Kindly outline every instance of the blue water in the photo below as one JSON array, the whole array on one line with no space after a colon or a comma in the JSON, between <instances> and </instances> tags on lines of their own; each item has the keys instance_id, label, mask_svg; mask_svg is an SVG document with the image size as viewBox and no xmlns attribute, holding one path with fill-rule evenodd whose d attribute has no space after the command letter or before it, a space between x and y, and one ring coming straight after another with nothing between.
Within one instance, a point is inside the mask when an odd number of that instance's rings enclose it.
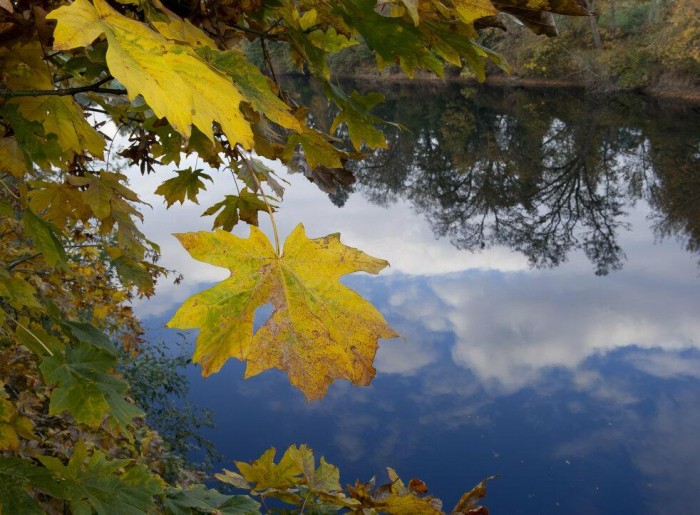
<instances>
[{"instance_id":1,"label":"blue water","mask_svg":"<svg viewBox=\"0 0 700 515\"><path fill-rule=\"evenodd\" d=\"M413 130L397 143L399 162L379 153L373 157L383 169L359 169L354 191L332 197L338 208L302 177L293 176L277 221L284 236L301 220L312 238L340 230L344 242L390 260L392 268L378 276L358 274L342 281L372 301L403 338L382 341L375 363L378 373L370 386L357 388L342 380L332 385L325 399L309 404L277 369L243 381L244 364L231 359L219 373L202 380L197 365L185 370L191 382L190 401L214 411L217 428L203 431L225 458L217 466L234 469L233 460L252 460L272 445L280 452L292 444L306 443L340 469L343 483L385 477L384 467L391 466L404 478L421 477L449 511L461 494L487 476L496 475L484 502L494 514L558 514L697 513L700 500L700 280L698 256L700 177L697 109L633 109L627 99L601 109L543 94L501 93L482 103L454 87L417 104L414 91L388 103L387 111L414 118L399 121ZM145 233L161 244L167 264L186 274L183 286L164 285L153 301L135 306L154 339L176 337L162 327L183 299L229 275L188 258L168 232L207 229L210 222L187 216L175 219L156 207ZM563 200L570 203L556 215L563 221L549 236L538 226ZM532 188L541 182L573 184L571 195ZM471 124L463 135L441 129L466 121ZM218 188L195 209L200 212L222 194ZM548 143L533 150L522 145L539 137ZM495 165L474 178L474 163ZM588 164L570 169L560 182L560 172L568 162ZM570 139L552 148L551 139L568 133ZM474 157L473 151L490 148L488 155ZM533 119L532 105L545 115ZM188 334L190 350L197 334Z\"/></svg>"},{"instance_id":2,"label":"blue water","mask_svg":"<svg viewBox=\"0 0 700 515\"><path fill-rule=\"evenodd\" d=\"M698 501L697 474L700 452L695 435L700 431L700 356L689 327L687 344L678 350L663 348L669 341L643 342L644 349L632 341L604 350L579 351L588 340L577 334L539 332L528 337L529 326L515 327L508 325L508 310L486 305L474 321L485 326L476 332L488 340L487 358L499 371L473 369L459 354L461 342L453 330L429 328L440 320L405 316L389 303L392 293L413 292L405 302L436 303L436 314L450 311L433 293L443 284L456 291L490 283L496 296L526 306L537 301L544 315L532 322L535 326L552 315L562 318L583 316L602 307L585 301L563 306L555 295L543 302L539 293L516 284L528 278L506 278L493 274L460 273L432 278L397 275L387 278L363 277L346 282L373 301L405 338L383 342L377 361L379 372L370 387L358 388L343 382L335 383L324 400L309 404L278 370L242 381L244 366L233 359L217 374L203 380L195 367L189 370L192 402L215 411L217 428L205 433L226 458L221 465L232 469L231 460L253 460L271 445L281 450L294 443L306 443L341 469L343 481L366 480L390 466L407 478L419 476L451 507L462 492L489 475L500 475L490 486L486 504L496 513L652 513L674 505L673 513L692 513ZM684 333L678 326L699 311L700 299L698 284L677 285L678 297L693 304L648 306L661 312L657 318L619 305L618 313L632 323L637 315L673 335ZM528 365L498 357L514 349L510 340L499 340L504 333L512 336L520 331L522 340L515 345L539 344L538 338L556 340L562 351L558 364L530 357ZM639 299L630 299L630 305L637 306Z\"/></svg>"}]
</instances>

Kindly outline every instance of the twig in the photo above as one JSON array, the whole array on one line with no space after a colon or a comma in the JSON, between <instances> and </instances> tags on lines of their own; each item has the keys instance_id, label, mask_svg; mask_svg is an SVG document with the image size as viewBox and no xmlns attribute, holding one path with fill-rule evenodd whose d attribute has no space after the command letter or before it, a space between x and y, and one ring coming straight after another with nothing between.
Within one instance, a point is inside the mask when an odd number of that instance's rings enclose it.
<instances>
[{"instance_id":1,"label":"twig","mask_svg":"<svg viewBox=\"0 0 700 515\"><path fill-rule=\"evenodd\" d=\"M274 236L276 252L278 256L281 256L280 245L277 226L275 220L272 209L263 190L260 182L255 171L249 161L241 150L238 150L237 154L241 157L260 190L264 202L267 208L271 221Z\"/></svg>"},{"instance_id":2,"label":"twig","mask_svg":"<svg viewBox=\"0 0 700 515\"><path fill-rule=\"evenodd\" d=\"M40 253L36 253L36 254L25 256L16 260L12 262L8 265L8 269L12 270L13 269L20 264L40 256L43 255Z\"/></svg>"},{"instance_id":3,"label":"twig","mask_svg":"<svg viewBox=\"0 0 700 515\"><path fill-rule=\"evenodd\" d=\"M101 89L98 87L114 79L112 77L108 77L93 84L85 86L52 90L20 90L16 91L5 89L0 89L0 96L5 98L22 97L53 96L68 96L86 92L93 92L115 94L124 94L128 93L125 89L106 88Z\"/></svg>"},{"instance_id":4,"label":"twig","mask_svg":"<svg viewBox=\"0 0 700 515\"><path fill-rule=\"evenodd\" d=\"M269 69L271 73L274 82L279 88L279 83L277 80L274 70L271 58L264 38L260 38L264 58Z\"/></svg>"},{"instance_id":5,"label":"twig","mask_svg":"<svg viewBox=\"0 0 700 515\"><path fill-rule=\"evenodd\" d=\"M277 34L272 34L265 32L260 31L247 27L236 24L229 24L229 26L238 30L252 34L257 36L261 38L274 39L279 39L281 36Z\"/></svg>"}]
</instances>

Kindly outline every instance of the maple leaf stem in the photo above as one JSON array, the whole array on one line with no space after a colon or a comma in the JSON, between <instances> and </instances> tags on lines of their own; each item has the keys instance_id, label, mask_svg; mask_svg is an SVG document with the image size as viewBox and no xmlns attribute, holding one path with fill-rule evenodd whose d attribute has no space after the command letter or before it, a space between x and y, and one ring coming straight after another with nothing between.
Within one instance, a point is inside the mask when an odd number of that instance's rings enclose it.
<instances>
[{"instance_id":1,"label":"maple leaf stem","mask_svg":"<svg viewBox=\"0 0 700 515\"><path fill-rule=\"evenodd\" d=\"M238 154L243 160L250 174L256 183L261 193L261 195L266 206L272 225L275 243L275 250L277 255L280 256L281 254L278 230L271 206L268 201L261 184L252 166L242 150L243 149L238 148Z\"/></svg>"},{"instance_id":2,"label":"maple leaf stem","mask_svg":"<svg viewBox=\"0 0 700 515\"><path fill-rule=\"evenodd\" d=\"M47 347L41 339L36 336L33 332L7 313L5 313L5 316L12 321L19 327L23 329L38 342L43 349L50 355L48 356L54 356L53 352Z\"/></svg>"},{"instance_id":3,"label":"maple leaf stem","mask_svg":"<svg viewBox=\"0 0 700 515\"><path fill-rule=\"evenodd\" d=\"M11 196L18 200L20 200L20 197L13 192L1 178L0 181L0 182L7 191Z\"/></svg>"}]
</instances>

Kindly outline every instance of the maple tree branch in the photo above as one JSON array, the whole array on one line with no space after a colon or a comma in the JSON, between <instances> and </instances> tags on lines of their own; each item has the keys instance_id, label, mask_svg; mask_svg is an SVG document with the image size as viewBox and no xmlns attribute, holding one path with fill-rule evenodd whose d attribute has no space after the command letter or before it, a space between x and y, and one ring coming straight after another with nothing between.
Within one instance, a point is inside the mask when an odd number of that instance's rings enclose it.
<instances>
[{"instance_id":1,"label":"maple tree branch","mask_svg":"<svg viewBox=\"0 0 700 515\"><path fill-rule=\"evenodd\" d=\"M229 24L229 26L238 30L255 35L261 38L266 39L279 39L281 36L277 34L272 34L265 32L260 31L247 27L237 24Z\"/></svg>"},{"instance_id":2,"label":"maple tree branch","mask_svg":"<svg viewBox=\"0 0 700 515\"><path fill-rule=\"evenodd\" d=\"M112 77L108 77L93 84L77 87L52 90L19 90L15 91L6 89L0 89L0 96L5 98L22 97L53 96L68 96L86 92L92 92L116 94L126 94L127 90L112 88L100 88L100 86L112 80Z\"/></svg>"},{"instance_id":3,"label":"maple tree branch","mask_svg":"<svg viewBox=\"0 0 700 515\"><path fill-rule=\"evenodd\" d=\"M14 269L17 266L27 261L29 261L33 259L42 255L41 253L36 253L32 255L28 255L21 258L19 258L9 264L7 268L10 270Z\"/></svg>"},{"instance_id":4,"label":"maple tree branch","mask_svg":"<svg viewBox=\"0 0 700 515\"><path fill-rule=\"evenodd\" d=\"M272 62L271 57L266 44L264 38L260 38L264 58L272 76L272 80L273 80L275 84L279 86L279 82L277 80Z\"/></svg>"}]
</instances>

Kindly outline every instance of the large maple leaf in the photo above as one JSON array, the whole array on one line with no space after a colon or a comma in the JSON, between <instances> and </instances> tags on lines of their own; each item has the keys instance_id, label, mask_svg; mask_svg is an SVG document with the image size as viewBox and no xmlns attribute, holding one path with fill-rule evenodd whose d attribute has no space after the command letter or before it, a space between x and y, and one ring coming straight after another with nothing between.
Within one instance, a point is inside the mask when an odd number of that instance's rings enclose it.
<instances>
[{"instance_id":1,"label":"large maple leaf","mask_svg":"<svg viewBox=\"0 0 700 515\"><path fill-rule=\"evenodd\" d=\"M54 34L54 50L68 50L89 45L103 33L109 44L106 59L110 72L126 89L131 100L140 94L159 117L166 117L171 125L182 135L189 139L192 124L213 142L212 121L217 121L230 141L239 143L246 148L251 148L253 143L252 130L238 107L244 98L229 78L211 68L199 58L192 46L174 43L144 24L123 16L103 0L94 0L94 5L86 0L77 0L71 4L52 11L46 18L58 21Z\"/></svg>"},{"instance_id":2,"label":"large maple leaf","mask_svg":"<svg viewBox=\"0 0 700 515\"><path fill-rule=\"evenodd\" d=\"M300 223L287 239L281 257L276 253L266 236L253 225L248 240L223 231L175 234L195 259L230 269L232 276L212 288L191 297L181 306L167 326L181 329L200 328L193 360L201 364L204 377L218 371L230 356L247 361L246 377L251 377L270 367L288 371L291 384L301 389L309 400L322 398L333 380L341 378L358 385L368 385L375 373L372 363L376 352L378 339L398 336L374 307L359 295L337 281L344 275L358 271L377 273L387 266L387 262L341 244L338 233L311 240ZM257 331L252 332L256 308L267 304L273 305L274 312Z\"/></svg>"}]
</instances>

